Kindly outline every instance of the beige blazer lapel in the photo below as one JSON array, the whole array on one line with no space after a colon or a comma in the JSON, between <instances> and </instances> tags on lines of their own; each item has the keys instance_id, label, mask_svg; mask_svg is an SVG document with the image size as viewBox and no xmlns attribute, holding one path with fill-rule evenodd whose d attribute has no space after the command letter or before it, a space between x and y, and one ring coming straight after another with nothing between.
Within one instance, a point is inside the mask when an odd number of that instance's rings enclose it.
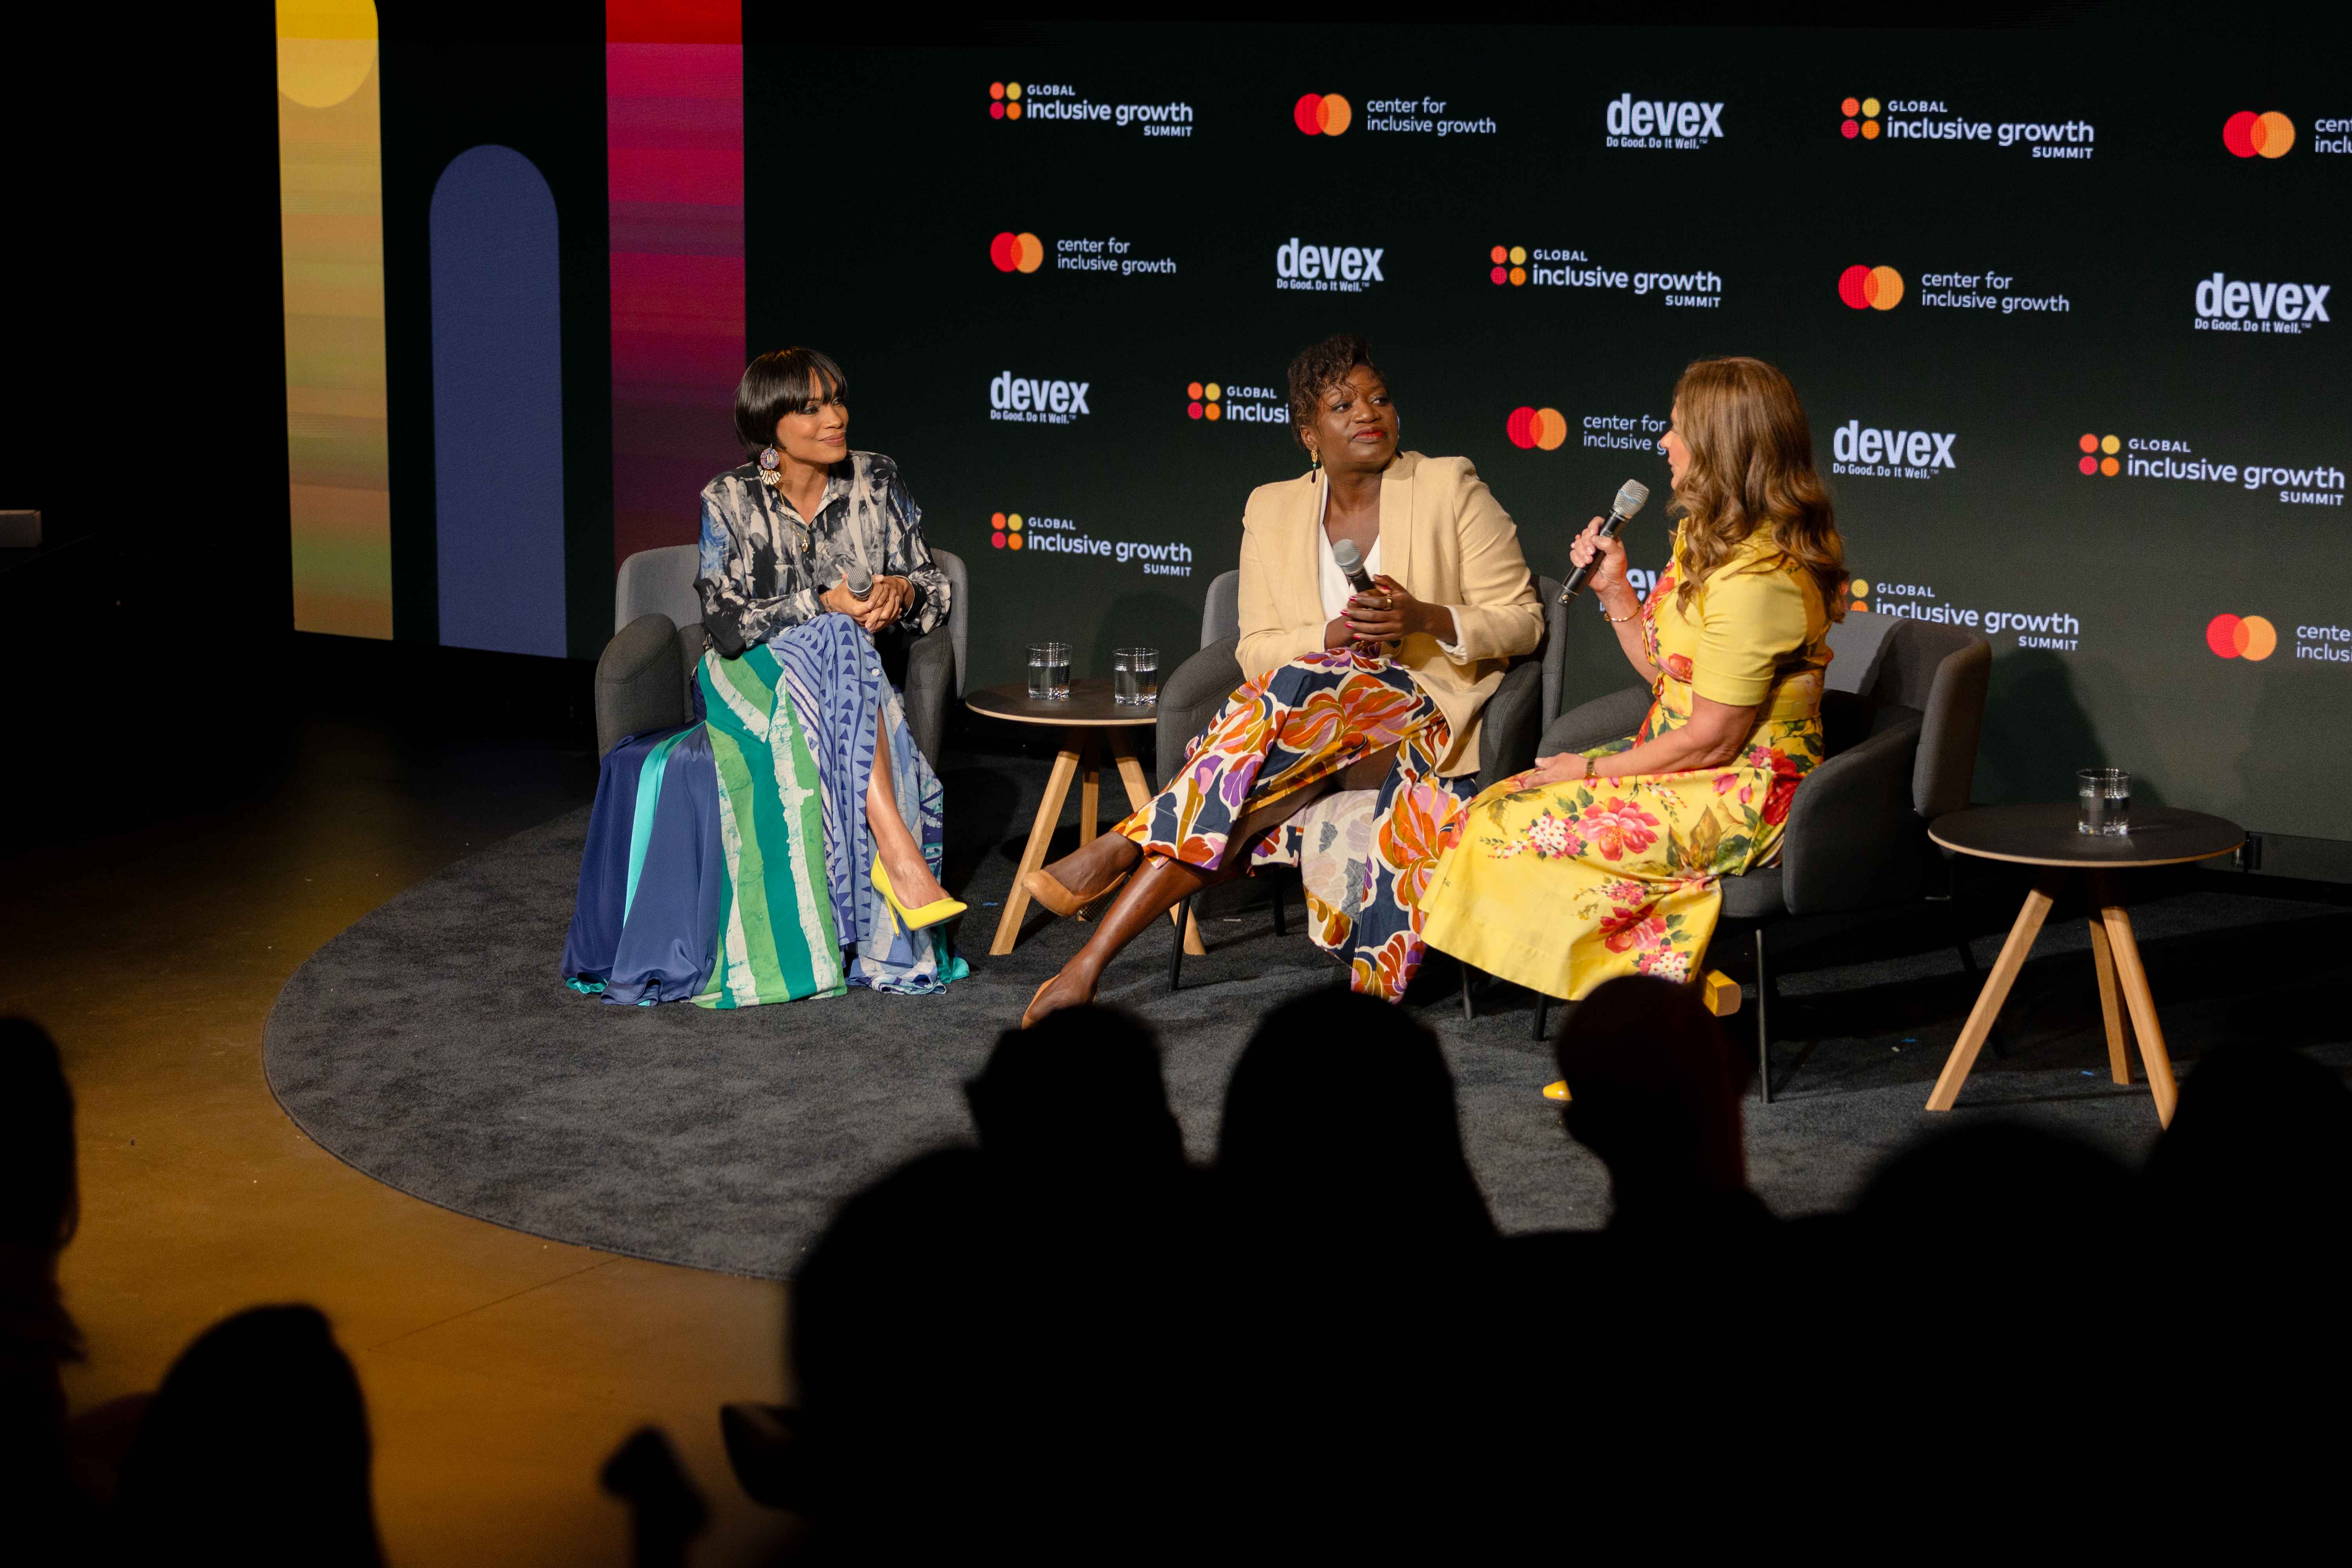
<instances>
[{"instance_id":1,"label":"beige blazer lapel","mask_svg":"<svg viewBox=\"0 0 2352 1568\"><path fill-rule=\"evenodd\" d=\"M1322 624L1320 592L1321 550L1321 519L1324 499L1324 477L1318 468L1308 473L1307 483L1296 489L1286 523L1288 536L1283 551L1289 563L1282 582L1285 618L1290 625Z\"/></svg>"},{"instance_id":2,"label":"beige blazer lapel","mask_svg":"<svg viewBox=\"0 0 2352 1568\"><path fill-rule=\"evenodd\" d=\"M1380 544L1382 573L1402 584L1411 584L1417 519L1414 505L1414 475L1420 464L1419 454L1401 454L1383 476L1380 501Z\"/></svg>"}]
</instances>

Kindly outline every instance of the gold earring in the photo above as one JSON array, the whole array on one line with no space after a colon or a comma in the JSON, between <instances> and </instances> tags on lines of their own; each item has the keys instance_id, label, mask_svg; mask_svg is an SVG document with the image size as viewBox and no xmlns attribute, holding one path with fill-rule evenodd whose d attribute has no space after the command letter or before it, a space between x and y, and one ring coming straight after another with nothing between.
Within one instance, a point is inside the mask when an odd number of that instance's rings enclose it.
<instances>
[{"instance_id":1,"label":"gold earring","mask_svg":"<svg viewBox=\"0 0 2352 1568\"><path fill-rule=\"evenodd\" d=\"M1319 470L1320 465L1319 449L1309 447L1311 470Z\"/></svg>"}]
</instances>

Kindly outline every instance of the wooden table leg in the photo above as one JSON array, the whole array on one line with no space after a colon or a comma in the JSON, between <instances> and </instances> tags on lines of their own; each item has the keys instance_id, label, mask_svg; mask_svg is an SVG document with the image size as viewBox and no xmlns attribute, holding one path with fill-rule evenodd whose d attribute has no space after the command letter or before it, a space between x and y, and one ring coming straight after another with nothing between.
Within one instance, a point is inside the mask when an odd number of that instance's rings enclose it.
<instances>
[{"instance_id":1,"label":"wooden table leg","mask_svg":"<svg viewBox=\"0 0 2352 1568\"><path fill-rule=\"evenodd\" d=\"M1063 810L1072 776L1076 773L1083 733L1066 731L1011 890L1005 900L999 925L989 952L994 956L1012 952L1031 899L1024 883L1027 875L1042 867Z\"/></svg>"},{"instance_id":2,"label":"wooden table leg","mask_svg":"<svg viewBox=\"0 0 2352 1568\"><path fill-rule=\"evenodd\" d=\"M1082 847L1098 836L1100 806L1102 761L1099 744L1090 735L1084 743L1081 760L1080 787L1081 798L1078 826L1078 840Z\"/></svg>"},{"instance_id":3,"label":"wooden table leg","mask_svg":"<svg viewBox=\"0 0 2352 1568\"><path fill-rule=\"evenodd\" d=\"M2053 903L2055 876L2046 876L2031 890L1927 1103L1927 1110L1941 1111L1951 1110Z\"/></svg>"},{"instance_id":4,"label":"wooden table leg","mask_svg":"<svg viewBox=\"0 0 2352 1568\"><path fill-rule=\"evenodd\" d=\"M2177 1104L2178 1090L2144 969L2126 912L2121 905L2109 903L2099 910L2113 956L2117 979L2138 1043L2161 1125L2168 1127Z\"/></svg>"},{"instance_id":5,"label":"wooden table leg","mask_svg":"<svg viewBox=\"0 0 2352 1568\"><path fill-rule=\"evenodd\" d=\"M1132 739L1125 730L1113 730L1111 736L1111 745L1121 779L1124 784L1131 809L1139 809L1153 797L1134 752ZM1184 952L1191 956L1202 956L1205 953L1195 917L1187 923L1184 938ZM1180 903L1171 913L1171 921L1184 920L1187 903Z\"/></svg>"},{"instance_id":6,"label":"wooden table leg","mask_svg":"<svg viewBox=\"0 0 2352 1568\"><path fill-rule=\"evenodd\" d=\"M2114 901L2103 877L2093 877L2094 907L2087 921L2095 962L2112 1080L2118 1085L2129 1085L2131 1079L2128 1052L2130 1031L2118 986L2115 960L2101 910Z\"/></svg>"}]
</instances>

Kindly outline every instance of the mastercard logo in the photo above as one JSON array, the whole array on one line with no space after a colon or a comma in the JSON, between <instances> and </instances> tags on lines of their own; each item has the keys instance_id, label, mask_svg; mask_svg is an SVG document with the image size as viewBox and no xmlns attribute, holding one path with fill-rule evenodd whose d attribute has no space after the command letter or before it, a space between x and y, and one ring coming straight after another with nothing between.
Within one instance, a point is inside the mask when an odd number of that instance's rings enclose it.
<instances>
[{"instance_id":1,"label":"mastercard logo","mask_svg":"<svg viewBox=\"0 0 2352 1568\"><path fill-rule=\"evenodd\" d=\"M1214 382L1203 383L1195 381L1187 384L1187 413L1191 419L1215 421L1223 417L1222 386Z\"/></svg>"},{"instance_id":2,"label":"mastercard logo","mask_svg":"<svg viewBox=\"0 0 2352 1568\"><path fill-rule=\"evenodd\" d=\"M2079 438L2078 447L2082 454L2077 464L2078 471L2086 476L2100 474L2115 478L2120 471L2120 462L2116 455L2121 450L2121 442L2116 436L2110 434L2103 437L2086 432Z\"/></svg>"},{"instance_id":3,"label":"mastercard logo","mask_svg":"<svg viewBox=\"0 0 2352 1568\"><path fill-rule=\"evenodd\" d=\"M1528 279L1527 267L1528 252L1524 247L1504 247L1497 244L1490 251L1490 281L1497 285L1524 286Z\"/></svg>"},{"instance_id":4,"label":"mastercard logo","mask_svg":"<svg viewBox=\"0 0 2352 1568\"><path fill-rule=\"evenodd\" d=\"M1842 134L1847 140L1876 141L1882 133L1882 125L1878 119L1882 106L1876 98L1856 99L1849 96L1841 103Z\"/></svg>"},{"instance_id":5,"label":"mastercard logo","mask_svg":"<svg viewBox=\"0 0 2352 1568\"><path fill-rule=\"evenodd\" d=\"M991 523L992 532L992 548L1017 550L1024 548L1023 533L1024 520L1020 514L998 511L992 514Z\"/></svg>"},{"instance_id":6,"label":"mastercard logo","mask_svg":"<svg viewBox=\"0 0 2352 1568\"><path fill-rule=\"evenodd\" d=\"M1019 82L991 82L989 112L992 119L1018 121L1023 115L1022 97L1023 89Z\"/></svg>"},{"instance_id":7,"label":"mastercard logo","mask_svg":"<svg viewBox=\"0 0 2352 1568\"><path fill-rule=\"evenodd\" d=\"M1336 136L1344 132L1352 122L1352 109L1348 100L1338 94L1309 94L1298 98L1294 107L1294 121L1304 134Z\"/></svg>"},{"instance_id":8,"label":"mastercard logo","mask_svg":"<svg viewBox=\"0 0 2352 1568\"><path fill-rule=\"evenodd\" d=\"M2296 127L2284 114L2273 111L2258 114L2242 110L2229 117L2222 129L2222 141L2230 153L2242 159L2260 156L2270 160L2281 157L2293 147Z\"/></svg>"},{"instance_id":9,"label":"mastercard logo","mask_svg":"<svg viewBox=\"0 0 2352 1568\"><path fill-rule=\"evenodd\" d=\"M1848 268L1840 275L1837 292L1843 303L1853 310L1873 309L1883 311L1892 310L1902 299L1905 288L1903 278L1893 268L1883 266L1872 268L1856 265Z\"/></svg>"},{"instance_id":10,"label":"mastercard logo","mask_svg":"<svg viewBox=\"0 0 2352 1568\"><path fill-rule=\"evenodd\" d=\"M1847 584L1847 590L1850 596L1849 608L1854 611L1869 613L1868 597L1872 590L1871 583L1857 576Z\"/></svg>"},{"instance_id":11,"label":"mastercard logo","mask_svg":"<svg viewBox=\"0 0 2352 1568\"><path fill-rule=\"evenodd\" d=\"M1517 447L1556 450L1567 439L1568 425L1564 416L1555 409L1521 406L1512 411L1507 421L1507 437Z\"/></svg>"},{"instance_id":12,"label":"mastercard logo","mask_svg":"<svg viewBox=\"0 0 2352 1568\"><path fill-rule=\"evenodd\" d=\"M2268 619L2258 616L2241 616L2226 613L2214 616L2206 628L2205 640L2211 652L2223 658L2242 658L2254 662L2268 658L2277 647L2277 633Z\"/></svg>"},{"instance_id":13,"label":"mastercard logo","mask_svg":"<svg viewBox=\"0 0 2352 1568\"><path fill-rule=\"evenodd\" d=\"M1000 272L1033 273L1041 266L1044 255L1043 242L1033 233L1005 231L996 235L990 244L990 258Z\"/></svg>"}]
</instances>

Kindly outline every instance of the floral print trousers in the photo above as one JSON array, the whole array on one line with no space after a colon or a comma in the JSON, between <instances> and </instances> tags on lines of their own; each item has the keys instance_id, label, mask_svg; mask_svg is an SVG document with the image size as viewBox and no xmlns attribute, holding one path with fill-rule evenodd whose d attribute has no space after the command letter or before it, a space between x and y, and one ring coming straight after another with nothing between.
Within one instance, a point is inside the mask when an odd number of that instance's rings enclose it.
<instances>
[{"instance_id":1,"label":"floral print trousers","mask_svg":"<svg viewBox=\"0 0 2352 1568\"><path fill-rule=\"evenodd\" d=\"M1478 797L1423 896L1425 940L1464 962L1555 997L1580 999L1609 978L1637 972L1687 982L1703 961L1721 909L1720 878L1768 864L1778 855L1791 796L1824 753L1819 710L1822 676L1813 669L1776 685L1738 757L1722 768L1578 781L1514 791L1506 781ZM1620 752L1688 722L1693 699L1687 683L1669 675L1638 733L1587 751L1594 759Z\"/></svg>"},{"instance_id":2,"label":"floral print trousers","mask_svg":"<svg viewBox=\"0 0 2352 1568\"><path fill-rule=\"evenodd\" d=\"M1451 742L1446 721L1402 664L1335 648L1297 658L1235 689L1208 728L1189 746L1184 763L1165 789L1114 829L1149 851L1207 869L1223 863L1234 828L1247 816L1392 746L1397 752L1375 795L1339 796L1359 808L1334 814L1323 803L1260 834L1248 849L1251 866L1294 865L1306 871L1311 934L1317 944L1348 964L1352 990L1400 1001L1423 954L1419 899L1464 815L1469 781L1437 777L1434 767Z\"/></svg>"}]
</instances>

